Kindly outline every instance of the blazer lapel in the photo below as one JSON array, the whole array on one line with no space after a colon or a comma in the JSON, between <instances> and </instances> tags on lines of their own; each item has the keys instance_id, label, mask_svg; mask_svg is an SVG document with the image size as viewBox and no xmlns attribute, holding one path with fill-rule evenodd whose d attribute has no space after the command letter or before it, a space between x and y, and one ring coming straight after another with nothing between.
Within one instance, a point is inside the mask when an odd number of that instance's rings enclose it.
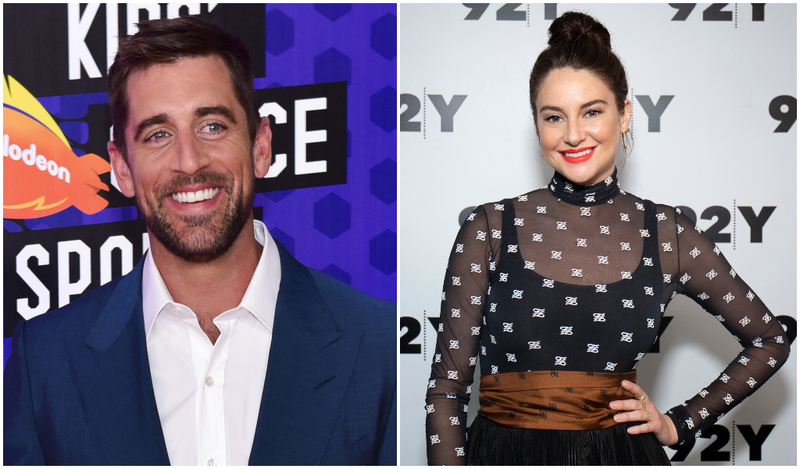
<instances>
[{"instance_id":1,"label":"blazer lapel","mask_svg":"<svg viewBox=\"0 0 800 469\"><path fill-rule=\"evenodd\" d=\"M309 271L279 245L281 264L281 282L276 308L273 335L260 411L250 461L250 465L279 464L294 464L313 465L320 464L335 423L338 409L352 372L361 335L349 333L340 329L327 307Z\"/></svg>"},{"instance_id":2,"label":"blazer lapel","mask_svg":"<svg viewBox=\"0 0 800 469\"><path fill-rule=\"evenodd\" d=\"M104 464L126 465L169 464L167 453L155 400L149 367L143 322L141 296L142 261L132 271L120 280L84 342L78 341L67 345L67 352L81 400L97 451Z\"/></svg>"}]
</instances>

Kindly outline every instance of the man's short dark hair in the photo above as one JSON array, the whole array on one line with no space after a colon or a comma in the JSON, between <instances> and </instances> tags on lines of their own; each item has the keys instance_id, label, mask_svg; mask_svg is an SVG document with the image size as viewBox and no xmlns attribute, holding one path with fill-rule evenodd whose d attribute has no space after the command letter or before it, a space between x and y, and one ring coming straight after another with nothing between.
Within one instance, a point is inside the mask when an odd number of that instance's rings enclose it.
<instances>
[{"instance_id":1,"label":"man's short dark hair","mask_svg":"<svg viewBox=\"0 0 800 469\"><path fill-rule=\"evenodd\" d=\"M252 68L249 54L243 42L214 24L195 17L179 17L181 18L145 21L138 24L139 30L135 35L121 39L115 60L108 73L108 95L113 127L113 139L123 157L127 158L125 131L129 117L129 105L127 97L127 84L131 73L145 70L153 65L174 63L181 58L215 56L223 60L230 74L232 87L236 98L245 110L250 141L254 141L258 126L259 116L255 103Z\"/></svg>"}]
</instances>

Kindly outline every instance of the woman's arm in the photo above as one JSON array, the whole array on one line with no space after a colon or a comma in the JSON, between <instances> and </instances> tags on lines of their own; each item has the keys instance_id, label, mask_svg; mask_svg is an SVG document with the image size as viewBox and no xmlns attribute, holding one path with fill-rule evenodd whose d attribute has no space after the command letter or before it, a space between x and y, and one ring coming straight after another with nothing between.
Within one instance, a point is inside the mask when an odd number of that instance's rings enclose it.
<instances>
[{"instance_id":1,"label":"woman's arm","mask_svg":"<svg viewBox=\"0 0 800 469\"><path fill-rule=\"evenodd\" d=\"M428 461L430 465L466 465L466 431L467 407L475 366L477 361L480 331L490 274L491 240L486 212L479 206L463 224L451 252L444 282L436 349L433 359L426 400Z\"/></svg>"},{"instance_id":2,"label":"woman's arm","mask_svg":"<svg viewBox=\"0 0 800 469\"><path fill-rule=\"evenodd\" d=\"M690 297L716 318L739 341L743 349L713 382L683 404L672 408L667 413L677 428L679 445L689 442L756 390L773 375L787 359L789 352L789 342L781 325L758 297L731 267L719 249L687 218L678 213L676 220L679 272L671 279L676 283L677 291Z\"/></svg>"}]
</instances>

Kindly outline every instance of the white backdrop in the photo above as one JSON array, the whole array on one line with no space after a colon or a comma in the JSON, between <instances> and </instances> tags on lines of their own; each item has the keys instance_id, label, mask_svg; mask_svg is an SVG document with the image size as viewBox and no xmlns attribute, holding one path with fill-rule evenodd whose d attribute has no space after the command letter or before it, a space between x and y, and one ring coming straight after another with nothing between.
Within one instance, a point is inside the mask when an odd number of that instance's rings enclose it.
<instances>
[{"instance_id":1,"label":"white backdrop","mask_svg":"<svg viewBox=\"0 0 800 469\"><path fill-rule=\"evenodd\" d=\"M611 32L613 47L627 68L633 112L634 151L619 173L623 189L656 202L689 207L697 214L699 227L731 237L717 243L736 270L789 329L792 340L796 332L796 95L796 4L686 4L677 9L667 4L438 4L400 4L400 40L400 260L401 353L400 360L400 465L425 465L424 398L437 331L428 318L439 316L440 295L447 258L459 226L459 213L468 207L521 194L544 185L553 174L547 163L543 169L528 102L528 79L533 63L547 42L547 29L556 15L573 9L596 16ZM666 450L676 463L698 465L796 465L796 354L761 390L718 422L714 438L699 439L687 456ZM661 411L685 401L714 379L740 349L728 332L691 300L677 296L665 314L673 319L662 333L659 353L649 353L638 366L640 383ZM751 207L756 216L776 207L760 229L748 226L742 207ZM470 420L478 406L472 403Z\"/></svg>"}]
</instances>

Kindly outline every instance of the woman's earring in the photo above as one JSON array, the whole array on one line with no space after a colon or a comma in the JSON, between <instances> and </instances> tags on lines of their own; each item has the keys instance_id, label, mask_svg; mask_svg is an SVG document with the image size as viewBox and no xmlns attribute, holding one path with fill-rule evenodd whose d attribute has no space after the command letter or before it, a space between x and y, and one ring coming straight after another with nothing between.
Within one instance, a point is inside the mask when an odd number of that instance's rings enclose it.
<instances>
[{"instance_id":1,"label":"woman's earring","mask_svg":"<svg viewBox=\"0 0 800 469\"><path fill-rule=\"evenodd\" d=\"M621 134L621 141L623 153L623 154L627 163L628 155L628 150L627 143L625 140L625 134L623 131Z\"/></svg>"},{"instance_id":2,"label":"woman's earring","mask_svg":"<svg viewBox=\"0 0 800 469\"><path fill-rule=\"evenodd\" d=\"M627 162L628 158L633 146L632 133L629 128L626 132L621 132L621 138L623 149L623 153L625 157L625 161Z\"/></svg>"}]
</instances>

